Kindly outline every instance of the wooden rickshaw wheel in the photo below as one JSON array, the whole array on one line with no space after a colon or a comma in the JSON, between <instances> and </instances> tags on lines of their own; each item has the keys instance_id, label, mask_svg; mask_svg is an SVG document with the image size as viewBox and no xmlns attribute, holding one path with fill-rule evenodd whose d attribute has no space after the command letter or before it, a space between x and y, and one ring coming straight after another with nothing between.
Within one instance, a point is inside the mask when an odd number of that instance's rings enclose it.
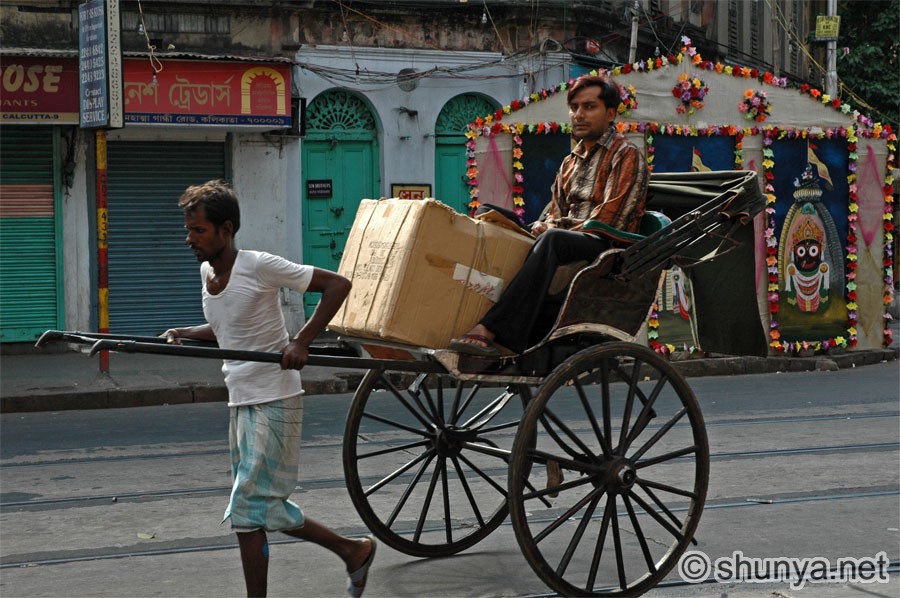
<instances>
[{"instance_id":1,"label":"wooden rickshaw wheel","mask_svg":"<svg viewBox=\"0 0 900 598\"><path fill-rule=\"evenodd\" d=\"M356 392L346 420L343 454L344 473L351 500L364 523L384 543L401 552L418 557L448 556L473 546L499 526L508 515L507 482L509 455L517 428L531 395L529 386L522 384L499 385L461 384L449 374L422 374L410 384L401 374L375 369L368 371Z\"/></svg>"},{"instance_id":2,"label":"wooden rickshaw wheel","mask_svg":"<svg viewBox=\"0 0 900 598\"><path fill-rule=\"evenodd\" d=\"M512 451L509 485L511 519L520 548L535 572L549 587L563 595L596 596L632 596L650 590L670 572L693 538L706 497L709 468L709 448L700 406L684 378L664 359L646 347L624 342L611 342L584 349L559 364L544 381L522 419ZM545 487L549 468L557 468L562 478L551 476L550 487ZM551 508L539 508L549 499Z\"/></svg>"}]
</instances>

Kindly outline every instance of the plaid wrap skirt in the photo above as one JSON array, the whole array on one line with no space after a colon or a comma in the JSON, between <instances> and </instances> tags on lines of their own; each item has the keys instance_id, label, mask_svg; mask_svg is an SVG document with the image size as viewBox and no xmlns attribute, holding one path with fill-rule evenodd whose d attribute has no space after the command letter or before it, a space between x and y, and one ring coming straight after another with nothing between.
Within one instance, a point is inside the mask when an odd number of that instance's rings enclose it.
<instances>
[{"instance_id":1,"label":"plaid wrap skirt","mask_svg":"<svg viewBox=\"0 0 900 598\"><path fill-rule=\"evenodd\" d=\"M276 531L295 529L304 525L304 515L300 507L288 499L297 485L303 409L302 395L271 402L230 408L229 440L232 466L233 488L223 521L230 519L232 530L245 532L257 530Z\"/></svg>"}]
</instances>

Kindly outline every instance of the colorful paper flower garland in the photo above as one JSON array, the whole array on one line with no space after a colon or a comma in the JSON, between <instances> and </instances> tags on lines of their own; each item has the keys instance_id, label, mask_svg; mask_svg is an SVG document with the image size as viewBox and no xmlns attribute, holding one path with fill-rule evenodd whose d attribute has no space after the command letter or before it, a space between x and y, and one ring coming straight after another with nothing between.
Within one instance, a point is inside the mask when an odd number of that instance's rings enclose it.
<instances>
[{"instance_id":1,"label":"colorful paper flower garland","mask_svg":"<svg viewBox=\"0 0 900 598\"><path fill-rule=\"evenodd\" d=\"M763 123L771 113L772 106L767 97L767 93L763 90L754 91L750 89L744 91L744 99L739 103L738 107L739 111L743 113L745 119Z\"/></svg>"},{"instance_id":2,"label":"colorful paper flower garland","mask_svg":"<svg viewBox=\"0 0 900 598\"><path fill-rule=\"evenodd\" d=\"M633 111L637 109L638 105L636 95L636 91L633 85L620 85L620 93L621 101L617 109L618 114L625 118L631 118Z\"/></svg>"},{"instance_id":3,"label":"colorful paper flower garland","mask_svg":"<svg viewBox=\"0 0 900 598\"><path fill-rule=\"evenodd\" d=\"M883 247L884 287L883 301L884 305L883 346L890 346L893 341L893 334L890 326L892 317L888 309L894 299L894 289L893 268L894 262L893 245L895 226L893 222L894 201L893 170L897 168L896 149L896 135L889 132L887 136L887 143L888 155L886 163L886 170L885 183L883 188L884 200L883 220L884 240Z\"/></svg>"},{"instance_id":4,"label":"colorful paper flower garland","mask_svg":"<svg viewBox=\"0 0 900 598\"><path fill-rule=\"evenodd\" d=\"M701 110L704 106L703 100L709 92L709 88L703 80L698 77L691 77L685 73L681 73L678 77L678 83L673 87L672 92L673 96L681 100L681 104L676 107L676 111L680 114L694 115L696 111Z\"/></svg>"}]
</instances>

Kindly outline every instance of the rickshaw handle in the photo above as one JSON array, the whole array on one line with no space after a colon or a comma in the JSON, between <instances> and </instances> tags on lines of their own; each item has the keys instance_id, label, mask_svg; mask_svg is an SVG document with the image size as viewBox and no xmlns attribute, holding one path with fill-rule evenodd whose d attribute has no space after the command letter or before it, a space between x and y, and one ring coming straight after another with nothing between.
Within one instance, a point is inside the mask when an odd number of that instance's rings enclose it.
<instances>
[{"instance_id":1,"label":"rickshaw handle","mask_svg":"<svg viewBox=\"0 0 900 598\"><path fill-rule=\"evenodd\" d=\"M140 342L128 340L98 339L91 348L90 353L91 357L99 351L107 350L130 353L146 353L190 357L213 358L229 360L250 361L272 363L281 363L282 352L269 352L223 349L216 347L191 346L149 342ZM353 369L376 369L420 373L446 373L445 369L437 362L421 360L393 360L311 354L310 354L306 365Z\"/></svg>"}]
</instances>

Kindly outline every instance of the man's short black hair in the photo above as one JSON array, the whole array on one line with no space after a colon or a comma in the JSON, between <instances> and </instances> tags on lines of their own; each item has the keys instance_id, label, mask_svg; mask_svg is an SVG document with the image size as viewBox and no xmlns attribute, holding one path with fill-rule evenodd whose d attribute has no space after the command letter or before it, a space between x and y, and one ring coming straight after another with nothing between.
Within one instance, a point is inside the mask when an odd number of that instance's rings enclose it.
<instances>
[{"instance_id":1,"label":"man's short black hair","mask_svg":"<svg viewBox=\"0 0 900 598\"><path fill-rule=\"evenodd\" d=\"M233 234L237 233L240 227L240 210L237 195L227 183L220 179L216 179L205 183L188 187L179 199L178 206L186 213L194 213L200 206L204 209L207 220L215 226L217 230L227 221L232 221Z\"/></svg>"},{"instance_id":2,"label":"man's short black hair","mask_svg":"<svg viewBox=\"0 0 900 598\"><path fill-rule=\"evenodd\" d=\"M599 99L604 102L605 107L617 110L621 101L620 87L606 76L600 75L579 77L569 88L567 94L567 104L571 103L575 95L584 88L595 86L600 87Z\"/></svg>"}]
</instances>

